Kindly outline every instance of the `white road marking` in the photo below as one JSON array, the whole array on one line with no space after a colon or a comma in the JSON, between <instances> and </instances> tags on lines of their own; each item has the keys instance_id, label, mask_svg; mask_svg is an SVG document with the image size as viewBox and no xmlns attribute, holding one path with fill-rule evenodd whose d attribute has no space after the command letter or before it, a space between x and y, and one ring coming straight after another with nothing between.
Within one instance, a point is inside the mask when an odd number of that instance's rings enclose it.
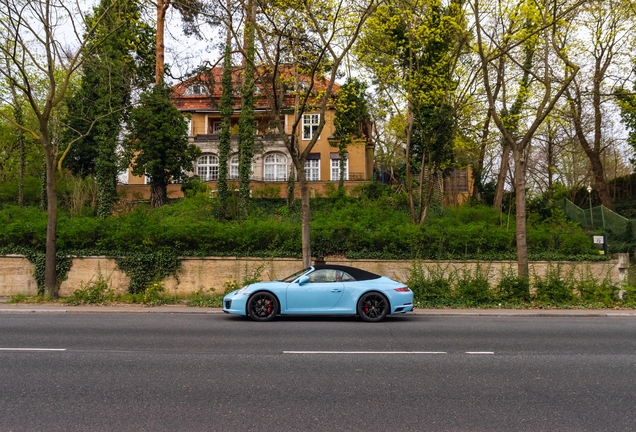
<instances>
[{"instance_id":1,"label":"white road marking","mask_svg":"<svg viewBox=\"0 0 636 432\"><path fill-rule=\"evenodd\" d=\"M284 354L447 354L446 352L420 351L283 351Z\"/></svg>"},{"instance_id":2,"label":"white road marking","mask_svg":"<svg viewBox=\"0 0 636 432\"><path fill-rule=\"evenodd\" d=\"M66 349L48 348L0 348L0 351L58 351L56 352L62 351L66 351Z\"/></svg>"},{"instance_id":3,"label":"white road marking","mask_svg":"<svg viewBox=\"0 0 636 432\"><path fill-rule=\"evenodd\" d=\"M484 354L490 354L490 355L494 354L494 352L478 351L474 352L466 352L466 354L477 354L475 355Z\"/></svg>"}]
</instances>

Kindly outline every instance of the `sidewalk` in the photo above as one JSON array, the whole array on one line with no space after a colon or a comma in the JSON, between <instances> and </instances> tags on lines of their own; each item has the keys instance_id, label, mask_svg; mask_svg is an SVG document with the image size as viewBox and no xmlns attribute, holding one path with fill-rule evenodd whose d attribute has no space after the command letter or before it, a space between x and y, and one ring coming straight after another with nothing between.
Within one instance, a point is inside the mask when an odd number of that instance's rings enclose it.
<instances>
[{"instance_id":1,"label":"sidewalk","mask_svg":"<svg viewBox=\"0 0 636 432\"><path fill-rule=\"evenodd\" d=\"M129 305L125 304L102 306L104 305L88 305L76 306L65 304L7 304L2 301L6 299L0 299L0 314L11 313L167 313L172 314L176 313L191 314L223 314L222 310L218 308L189 307L184 305L145 306L141 305ZM407 314L434 316L504 316L537 317L636 317L636 309L617 310L613 309L416 309L415 311Z\"/></svg>"}]
</instances>

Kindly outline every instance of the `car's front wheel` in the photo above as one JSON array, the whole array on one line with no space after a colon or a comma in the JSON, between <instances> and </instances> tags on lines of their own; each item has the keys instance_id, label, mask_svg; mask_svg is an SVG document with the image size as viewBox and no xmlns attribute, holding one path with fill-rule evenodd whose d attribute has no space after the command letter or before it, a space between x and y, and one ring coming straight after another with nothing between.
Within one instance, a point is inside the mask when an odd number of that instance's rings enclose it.
<instances>
[{"instance_id":1,"label":"car's front wheel","mask_svg":"<svg viewBox=\"0 0 636 432\"><path fill-rule=\"evenodd\" d=\"M357 306L357 313L364 321L371 322L378 322L383 320L389 312L389 302L385 296L377 292L370 292L363 295L359 300Z\"/></svg>"},{"instance_id":2,"label":"car's front wheel","mask_svg":"<svg viewBox=\"0 0 636 432\"><path fill-rule=\"evenodd\" d=\"M250 318L256 321L270 321L274 319L278 310L278 303L276 298L273 294L266 292L257 292L250 297L247 307Z\"/></svg>"}]
</instances>

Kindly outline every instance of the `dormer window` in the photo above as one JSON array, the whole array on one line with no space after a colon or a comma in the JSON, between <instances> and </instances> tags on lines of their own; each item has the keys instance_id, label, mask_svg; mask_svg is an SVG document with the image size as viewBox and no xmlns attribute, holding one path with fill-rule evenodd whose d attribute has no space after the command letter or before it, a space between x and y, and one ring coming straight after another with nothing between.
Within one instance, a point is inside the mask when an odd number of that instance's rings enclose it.
<instances>
[{"instance_id":1,"label":"dormer window","mask_svg":"<svg viewBox=\"0 0 636 432\"><path fill-rule=\"evenodd\" d=\"M204 84L200 83L196 83L189 85L186 89L183 96L200 96L209 95L209 91L208 89Z\"/></svg>"}]
</instances>

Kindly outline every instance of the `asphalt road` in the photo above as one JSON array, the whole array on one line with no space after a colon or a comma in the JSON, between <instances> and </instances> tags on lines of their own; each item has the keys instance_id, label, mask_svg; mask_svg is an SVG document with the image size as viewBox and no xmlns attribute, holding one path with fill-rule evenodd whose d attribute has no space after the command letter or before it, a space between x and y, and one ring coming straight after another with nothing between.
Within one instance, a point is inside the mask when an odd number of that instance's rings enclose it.
<instances>
[{"instance_id":1,"label":"asphalt road","mask_svg":"<svg viewBox=\"0 0 636 432\"><path fill-rule=\"evenodd\" d=\"M391 431L395 430L452 431L627 431L636 429L636 319L623 317L452 317L415 315L396 317L379 324L366 324L354 318L284 318L271 323L260 323L225 315L165 314L10 314L0 314L0 431L205 431L262 430L285 431L312 430Z\"/></svg>"}]
</instances>

